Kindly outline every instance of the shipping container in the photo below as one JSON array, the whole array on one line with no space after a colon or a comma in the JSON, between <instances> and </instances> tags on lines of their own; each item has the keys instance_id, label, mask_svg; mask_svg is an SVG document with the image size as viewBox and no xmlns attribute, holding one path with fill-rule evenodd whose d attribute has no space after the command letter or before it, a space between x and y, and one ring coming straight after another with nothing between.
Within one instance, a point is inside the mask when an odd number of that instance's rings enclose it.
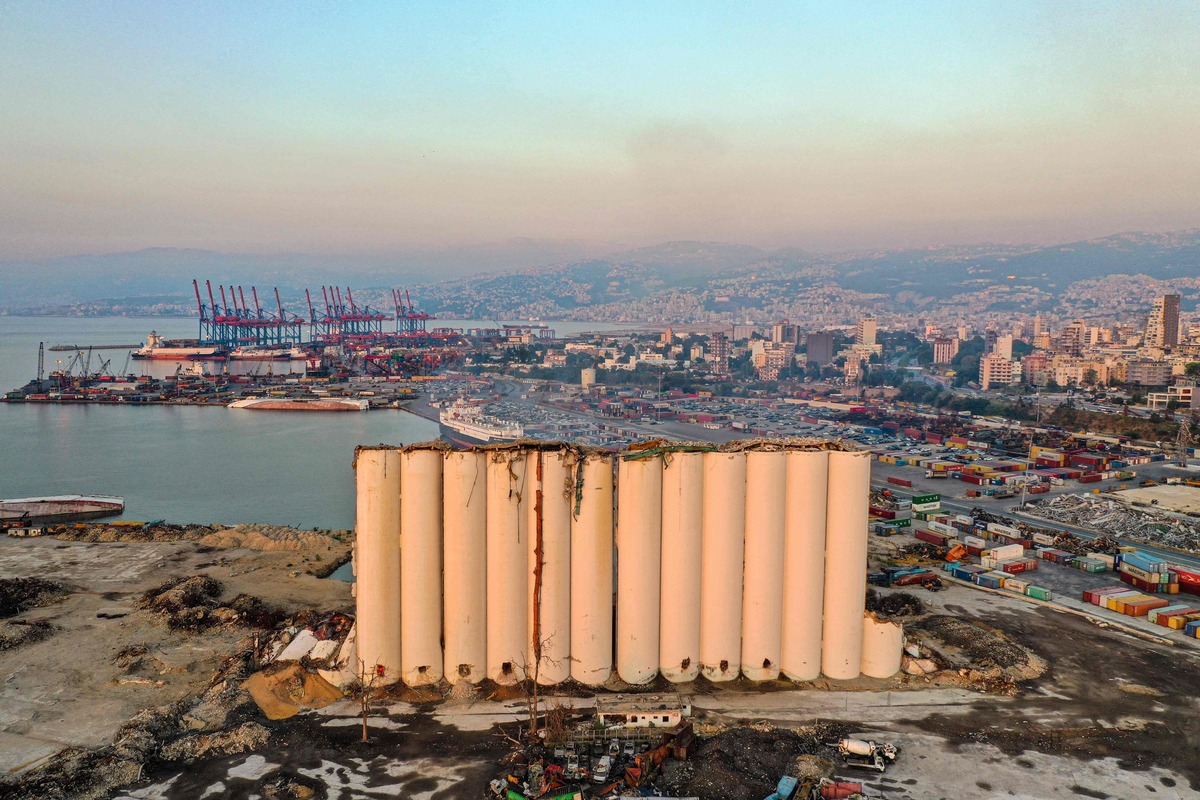
<instances>
[{"instance_id":1,"label":"shipping container","mask_svg":"<svg viewBox=\"0 0 1200 800\"><path fill-rule=\"evenodd\" d=\"M1026 590L1026 595L1039 600L1048 601L1052 600L1052 593L1050 590L1032 585L1029 585Z\"/></svg>"}]
</instances>

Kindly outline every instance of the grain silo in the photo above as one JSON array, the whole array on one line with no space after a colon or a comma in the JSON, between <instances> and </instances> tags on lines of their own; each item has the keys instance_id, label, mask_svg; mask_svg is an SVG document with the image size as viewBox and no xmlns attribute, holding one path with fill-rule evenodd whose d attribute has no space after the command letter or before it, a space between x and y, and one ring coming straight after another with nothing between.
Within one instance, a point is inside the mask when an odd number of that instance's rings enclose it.
<instances>
[{"instance_id":1,"label":"grain silo","mask_svg":"<svg viewBox=\"0 0 1200 800\"><path fill-rule=\"evenodd\" d=\"M599 686L611 677L613 659L613 616L614 594L613 563L614 535L614 498L613 457L607 454L590 453L585 455L576 472L577 477L575 507L571 531L571 678L585 685Z\"/></svg>"},{"instance_id":2,"label":"grain silo","mask_svg":"<svg viewBox=\"0 0 1200 800\"><path fill-rule=\"evenodd\" d=\"M357 652L361 662L354 671L367 674L380 685L389 685L400 679L402 661L400 631L401 599L400 570L400 513L401 475L400 454L397 450L380 448L359 448L355 458L356 482L357 588Z\"/></svg>"},{"instance_id":3,"label":"grain silo","mask_svg":"<svg viewBox=\"0 0 1200 800\"><path fill-rule=\"evenodd\" d=\"M508 685L532 676L547 686L572 678L588 686L604 686L614 673L629 684L647 684L660 672L672 682L690 681L700 674L715 682L730 681L743 674L751 680L886 677L899 670L902 642L901 626L864 615L870 454L844 451L831 442L757 442L716 446L656 443L613 454L534 442L457 452L437 444L395 448L359 448L356 452L358 523L354 551L358 612L356 644L365 669L379 686L401 680L411 686L489 679Z\"/></svg>"},{"instance_id":4,"label":"grain silo","mask_svg":"<svg viewBox=\"0 0 1200 800\"><path fill-rule=\"evenodd\" d=\"M880 619L870 612L864 616L861 671L863 675L874 678L888 679L899 672L902 664L904 635L902 625L897 622Z\"/></svg>"},{"instance_id":5,"label":"grain silo","mask_svg":"<svg viewBox=\"0 0 1200 800\"><path fill-rule=\"evenodd\" d=\"M787 678L798 681L814 680L821 675L821 651L825 564L825 550L829 453L821 449L789 450L787 455L784 549L783 563L785 576L782 611L781 670Z\"/></svg>"},{"instance_id":6,"label":"grain silo","mask_svg":"<svg viewBox=\"0 0 1200 800\"><path fill-rule=\"evenodd\" d=\"M700 670L700 615L701 533L703 514L703 452L674 451L664 455L662 502L662 538L659 667L665 677L674 682L694 681Z\"/></svg>"},{"instance_id":7,"label":"grain silo","mask_svg":"<svg viewBox=\"0 0 1200 800\"><path fill-rule=\"evenodd\" d=\"M616 547L617 551L617 671L621 679L633 685L650 682L658 673L662 496L662 455L635 453L618 458Z\"/></svg>"},{"instance_id":8,"label":"grain silo","mask_svg":"<svg viewBox=\"0 0 1200 800\"><path fill-rule=\"evenodd\" d=\"M780 675L784 570L785 510L787 454L780 448L773 447L769 450L751 450L746 453L746 473L744 571L742 608L741 671L746 678L753 680L774 680Z\"/></svg>"},{"instance_id":9,"label":"grain silo","mask_svg":"<svg viewBox=\"0 0 1200 800\"><path fill-rule=\"evenodd\" d=\"M831 451L829 455L823 631L822 644L822 674L833 679L853 679L860 675L862 661L862 633L866 586L868 503L870 468L870 452Z\"/></svg>"},{"instance_id":10,"label":"grain silo","mask_svg":"<svg viewBox=\"0 0 1200 800\"><path fill-rule=\"evenodd\" d=\"M488 451L487 480L487 676L499 684L511 684L525 679L529 638L527 611L529 586L528 575L528 512L525 504L530 502L527 475L527 451L515 447Z\"/></svg>"},{"instance_id":11,"label":"grain silo","mask_svg":"<svg viewBox=\"0 0 1200 800\"><path fill-rule=\"evenodd\" d=\"M400 548L401 630L402 679L408 686L421 686L440 682L443 672L442 629L442 542L443 498L442 489L443 455L440 449L414 447L401 451Z\"/></svg>"},{"instance_id":12,"label":"grain silo","mask_svg":"<svg viewBox=\"0 0 1200 800\"><path fill-rule=\"evenodd\" d=\"M740 672L741 654L741 622L746 482L746 461L744 452L707 452L704 456L701 586L701 635L700 648L702 673L710 680L717 682L735 680Z\"/></svg>"},{"instance_id":13,"label":"grain silo","mask_svg":"<svg viewBox=\"0 0 1200 800\"><path fill-rule=\"evenodd\" d=\"M576 460L575 453L566 449L539 450L530 453L527 468L533 495L527 506L529 513L528 531L529 587L528 621L529 639L528 660L530 676L546 686L561 683L570 676L571 571L571 521L574 492L573 470Z\"/></svg>"},{"instance_id":14,"label":"grain silo","mask_svg":"<svg viewBox=\"0 0 1200 800\"><path fill-rule=\"evenodd\" d=\"M444 547L444 675L451 684L461 680L475 684L486 677L487 651L486 611L487 607L486 454L481 450L446 452L443 468Z\"/></svg>"}]
</instances>

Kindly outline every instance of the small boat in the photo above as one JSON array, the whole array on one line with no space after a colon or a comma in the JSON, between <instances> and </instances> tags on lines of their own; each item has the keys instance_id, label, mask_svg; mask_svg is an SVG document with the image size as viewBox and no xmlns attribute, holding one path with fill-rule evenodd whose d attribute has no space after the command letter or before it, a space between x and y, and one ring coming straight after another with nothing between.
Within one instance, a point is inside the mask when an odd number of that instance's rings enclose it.
<instances>
[{"instance_id":1,"label":"small boat","mask_svg":"<svg viewBox=\"0 0 1200 800\"><path fill-rule=\"evenodd\" d=\"M124 511L124 501L122 497L107 496L61 495L53 496L0 500L0 521L5 522L16 521L27 524L50 524L99 518L118 515Z\"/></svg>"}]
</instances>

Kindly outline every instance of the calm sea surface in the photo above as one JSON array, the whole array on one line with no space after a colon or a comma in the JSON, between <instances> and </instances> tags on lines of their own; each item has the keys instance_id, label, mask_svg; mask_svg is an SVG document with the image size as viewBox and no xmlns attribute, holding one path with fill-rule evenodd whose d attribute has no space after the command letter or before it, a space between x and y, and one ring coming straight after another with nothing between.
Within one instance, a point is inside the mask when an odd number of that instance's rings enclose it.
<instances>
[{"instance_id":1,"label":"calm sea surface","mask_svg":"<svg viewBox=\"0 0 1200 800\"><path fill-rule=\"evenodd\" d=\"M0 404L0 498L76 493L122 495L126 500L126 519L208 523L258 522L324 528L351 528L354 520L353 451L357 444L405 444L437 438L437 424L402 411L382 410L365 413L310 414L290 412L240 412L219 407L167 406L131 407ZM0 317L0 393L18 388L36 375L38 344L130 344L143 342L151 328L169 338L196 337L196 322L190 319ZM588 323L552 323L560 333L623 327ZM125 351L101 351L118 373L126 366ZM456 327L493 327L487 322L440 320L435 324ZM46 353L46 371L56 368L55 359L70 359L71 353ZM146 362L129 362L139 374Z\"/></svg>"}]
</instances>

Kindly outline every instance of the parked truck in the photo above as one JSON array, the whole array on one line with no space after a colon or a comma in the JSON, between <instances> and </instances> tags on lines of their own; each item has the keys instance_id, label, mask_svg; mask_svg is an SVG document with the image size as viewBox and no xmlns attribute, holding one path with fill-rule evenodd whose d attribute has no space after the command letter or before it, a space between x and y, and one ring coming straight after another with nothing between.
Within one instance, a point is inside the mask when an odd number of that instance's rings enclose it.
<instances>
[{"instance_id":1,"label":"parked truck","mask_svg":"<svg viewBox=\"0 0 1200 800\"><path fill-rule=\"evenodd\" d=\"M899 750L892 744L878 744L873 741L854 738L843 738L837 743L838 751L846 765L866 769L874 770L883 773L889 765L897 760Z\"/></svg>"}]
</instances>

